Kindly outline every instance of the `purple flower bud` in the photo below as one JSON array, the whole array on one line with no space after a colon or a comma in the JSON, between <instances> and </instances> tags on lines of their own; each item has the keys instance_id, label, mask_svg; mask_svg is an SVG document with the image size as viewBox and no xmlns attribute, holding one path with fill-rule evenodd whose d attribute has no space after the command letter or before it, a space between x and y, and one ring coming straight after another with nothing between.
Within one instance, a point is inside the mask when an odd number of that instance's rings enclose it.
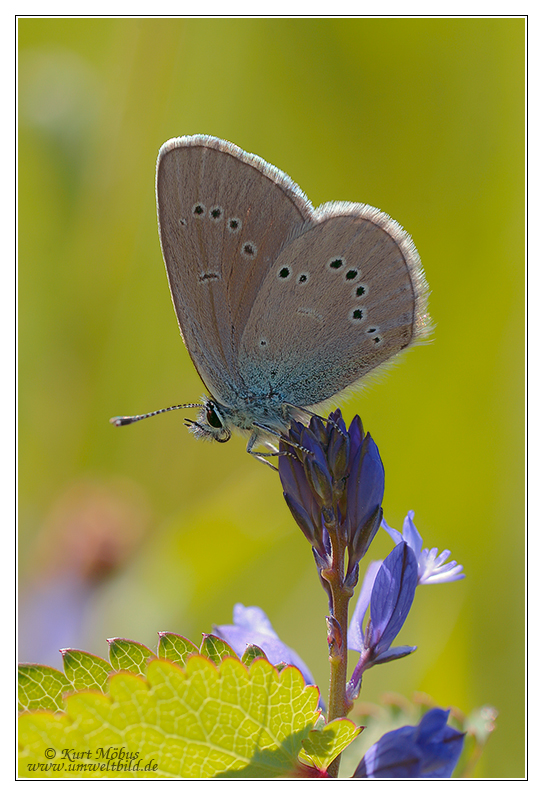
<instances>
[{"instance_id":1,"label":"purple flower bud","mask_svg":"<svg viewBox=\"0 0 543 796\"><path fill-rule=\"evenodd\" d=\"M398 634L406 619L413 601L417 582L417 563L414 553L406 543L399 543L386 558L378 571L372 591L370 603L370 612L373 628L373 654L376 658L382 653L387 651Z\"/></svg>"},{"instance_id":2,"label":"purple flower bud","mask_svg":"<svg viewBox=\"0 0 543 796\"><path fill-rule=\"evenodd\" d=\"M387 733L369 749L354 773L353 778L450 778L459 759L464 744L464 734L447 725L448 711L435 707L424 715L417 726L406 726Z\"/></svg>"},{"instance_id":3,"label":"purple flower bud","mask_svg":"<svg viewBox=\"0 0 543 796\"><path fill-rule=\"evenodd\" d=\"M340 482L347 474L348 470L350 447L350 440L348 434L340 429L339 426L332 426L329 436L329 441L327 451L327 461L334 482Z\"/></svg>"},{"instance_id":4,"label":"purple flower bud","mask_svg":"<svg viewBox=\"0 0 543 796\"><path fill-rule=\"evenodd\" d=\"M415 555L406 543L401 542L391 552L383 562L374 562L368 569L348 632L348 647L360 652L360 657L347 686L347 695L352 700L358 695L364 671L375 665L403 657L414 651L416 647L390 647L406 620L412 604L417 583L417 568ZM370 610L370 618L364 631L363 622L369 604Z\"/></svg>"},{"instance_id":5,"label":"purple flower bud","mask_svg":"<svg viewBox=\"0 0 543 796\"><path fill-rule=\"evenodd\" d=\"M359 562L366 553L381 523L382 513L381 507L384 491L384 470L377 447L369 434L365 435L360 419L357 415L351 423L348 432L339 409L331 414L326 422L316 416L312 417L308 428L293 420L288 435L280 443L279 472L286 500L296 521L319 554L323 556L323 528L331 534L336 533L347 544L348 562L346 575L350 588L355 585Z\"/></svg>"}]
</instances>

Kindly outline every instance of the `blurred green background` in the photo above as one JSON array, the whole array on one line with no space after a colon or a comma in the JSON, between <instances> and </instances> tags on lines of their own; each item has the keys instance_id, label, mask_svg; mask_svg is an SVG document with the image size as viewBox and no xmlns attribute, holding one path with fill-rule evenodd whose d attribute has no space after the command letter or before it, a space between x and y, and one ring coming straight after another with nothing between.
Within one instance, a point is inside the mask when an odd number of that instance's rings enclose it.
<instances>
[{"instance_id":1,"label":"blurred green background","mask_svg":"<svg viewBox=\"0 0 543 796\"><path fill-rule=\"evenodd\" d=\"M125 636L156 647L156 631L169 630L197 639L214 624L230 623L234 602L264 607L279 635L302 655L327 694L326 598L318 582L310 547L285 508L277 475L245 454L245 441L237 436L227 445L205 445L186 432L181 411L118 430L107 423L111 415L136 413L200 399L203 389L177 331L157 235L153 174L159 146L170 137L203 132L227 139L286 170L315 204L337 199L369 203L386 211L410 232L420 252L431 289L430 310L436 325L432 344L414 349L379 382L342 405L347 418L358 412L379 445L386 471L385 517L397 529L410 508L427 547L450 548L468 576L459 583L421 588L398 643L419 645L416 654L366 674L362 698L377 701L383 691L428 693L442 706L456 705L465 712L487 703L500 710L496 729L474 775L515 778L524 775L524 24L523 18L121 19L19 19L19 459L20 657L61 666L58 646L74 646L107 656L106 637ZM371 552L374 558L386 555L392 543L381 531Z\"/></svg>"}]
</instances>

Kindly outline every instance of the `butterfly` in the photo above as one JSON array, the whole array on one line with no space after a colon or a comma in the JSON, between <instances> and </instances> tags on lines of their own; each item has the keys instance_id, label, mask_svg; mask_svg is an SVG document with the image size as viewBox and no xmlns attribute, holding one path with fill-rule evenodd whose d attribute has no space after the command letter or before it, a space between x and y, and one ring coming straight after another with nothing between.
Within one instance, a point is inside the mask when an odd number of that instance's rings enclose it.
<instances>
[{"instance_id":1,"label":"butterfly","mask_svg":"<svg viewBox=\"0 0 543 796\"><path fill-rule=\"evenodd\" d=\"M171 139L161 147L157 161L156 190L159 233L172 298L183 340L208 393L202 403L177 405L142 415L111 418L113 425L125 425L172 409L198 407L198 421L186 421L195 436L226 443L233 428L250 435L246 450L259 458L275 455L254 450L258 442L274 448L273 439L286 431L292 419L298 419L352 386L429 333L430 321L427 311L428 289L418 253L409 235L386 214L369 205L346 202L328 202L315 209L303 192L286 174L259 157L213 136L195 135Z\"/></svg>"}]
</instances>

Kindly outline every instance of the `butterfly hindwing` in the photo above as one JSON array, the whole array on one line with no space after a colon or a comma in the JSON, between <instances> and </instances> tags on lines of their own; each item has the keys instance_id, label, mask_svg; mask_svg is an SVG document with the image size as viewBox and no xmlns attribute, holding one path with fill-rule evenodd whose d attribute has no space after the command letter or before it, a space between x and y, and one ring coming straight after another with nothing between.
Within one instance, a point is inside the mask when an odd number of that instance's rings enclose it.
<instances>
[{"instance_id":1,"label":"butterfly hindwing","mask_svg":"<svg viewBox=\"0 0 543 796\"><path fill-rule=\"evenodd\" d=\"M325 400L349 386L408 346L420 333L424 299L423 277L417 253L408 235L385 214L369 206L344 203L329 203L316 211L313 224L283 247L260 288L243 335L240 353L240 371L244 379L281 394L286 402L303 406L313 405Z\"/></svg>"}]
</instances>

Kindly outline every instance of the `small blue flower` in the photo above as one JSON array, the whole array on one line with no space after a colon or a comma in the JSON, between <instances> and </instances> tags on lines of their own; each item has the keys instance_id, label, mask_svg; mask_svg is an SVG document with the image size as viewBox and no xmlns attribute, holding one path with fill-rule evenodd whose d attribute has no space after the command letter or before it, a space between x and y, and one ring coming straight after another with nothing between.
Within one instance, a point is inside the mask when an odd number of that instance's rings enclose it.
<instances>
[{"instance_id":1,"label":"small blue flower","mask_svg":"<svg viewBox=\"0 0 543 796\"><path fill-rule=\"evenodd\" d=\"M383 519L382 526L389 534L396 544L403 540L409 545L416 555L418 564L418 585L449 582L465 578L463 567L453 560L447 564L444 563L450 555L450 550L445 550L439 554L437 548L427 549L422 549L422 538L413 522L414 511L409 511L404 521L402 533L390 527Z\"/></svg>"},{"instance_id":2,"label":"small blue flower","mask_svg":"<svg viewBox=\"0 0 543 796\"><path fill-rule=\"evenodd\" d=\"M293 665L301 671L307 685L315 684L315 679L306 665L296 652L290 648L279 639L264 611L258 607L246 607L239 603L234 606L233 617L234 625L213 626L213 633L226 641L239 657L243 655L248 645L254 644L261 648L272 665L283 663Z\"/></svg>"},{"instance_id":3,"label":"small blue flower","mask_svg":"<svg viewBox=\"0 0 543 796\"><path fill-rule=\"evenodd\" d=\"M352 700L358 696L364 671L375 665L406 656L417 648L408 646L390 647L406 620L412 604L417 583L417 561L412 549L404 542L400 542L391 552L382 563L378 562L368 568L361 592L348 632L348 647L362 653L347 687L347 696ZM364 631L363 622L368 606L368 597L369 593L370 618Z\"/></svg>"},{"instance_id":4,"label":"small blue flower","mask_svg":"<svg viewBox=\"0 0 543 796\"><path fill-rule=\"evenodd\" d=\"M464 734L447 725L449 712L435 707L425 714L417 726L406 726L387 733L367 751L354 773L353 778L450 778L462 752L464 740Z\"/></svg>"}]
</instances>

